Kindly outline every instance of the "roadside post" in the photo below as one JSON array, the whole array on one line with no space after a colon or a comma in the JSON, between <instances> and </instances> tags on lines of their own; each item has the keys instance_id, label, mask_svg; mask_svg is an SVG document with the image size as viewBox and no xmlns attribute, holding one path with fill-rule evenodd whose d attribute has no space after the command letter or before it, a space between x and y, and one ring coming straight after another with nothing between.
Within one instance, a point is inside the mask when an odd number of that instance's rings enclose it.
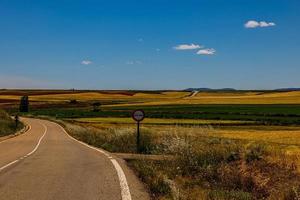
<instances>
[{"instance_id":1,"label":"roadside post","mask_svg":"<svg viewBox=\"0 0 300 200\"><path fill-rule=\"evenodd\" d=\"M137 153L141 152L140 151L140 122L145 118L145 114L143 110L135 110L134 112L133 110L132 117L137 123L137 134L136 139Z\"/></svg>"},{"instance_id":2,"label":"roadside post","mask_svg":"<svg viewBox=\"0 0 300 200\"><path fill-rule=\"evenodd\" d=\"M16 130L18 128L19 118L19 116L17 115L15 115L15 124Z\"/></svg>"}]
</instances>

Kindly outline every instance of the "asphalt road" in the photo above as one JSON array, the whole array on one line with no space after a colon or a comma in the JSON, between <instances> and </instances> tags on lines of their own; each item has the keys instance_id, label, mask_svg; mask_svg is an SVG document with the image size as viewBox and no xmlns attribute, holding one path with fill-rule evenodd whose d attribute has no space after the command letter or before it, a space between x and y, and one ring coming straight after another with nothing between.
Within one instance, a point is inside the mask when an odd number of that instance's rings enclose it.
<instances>
[{"instance_id":1,"label":"asphalt road","mask_svg":"<svg viewBox=\"0 0 300 200\"><path fill-rule=\"evenodd\" d=\"M30 130L23 134L13 138L0 142L0 199L11 200L21 199L30 200L87 200L99 199L104 200L138 200L149 199L148 195L143 186L131 170L130 171L123 161L114 157L101 150L90 147L73 139L57 124L49 121L36 119L23 119L24 122L30 126Z\"/></svg>"}]
</instances>

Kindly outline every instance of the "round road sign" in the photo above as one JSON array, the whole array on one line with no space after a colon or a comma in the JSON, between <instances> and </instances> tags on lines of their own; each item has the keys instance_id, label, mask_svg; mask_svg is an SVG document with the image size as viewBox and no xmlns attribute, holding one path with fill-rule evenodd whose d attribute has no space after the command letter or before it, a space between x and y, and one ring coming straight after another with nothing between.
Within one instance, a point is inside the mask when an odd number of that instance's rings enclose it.
<instances>
[{"instance_id":1,"label":"round road sign","mask_svg":"<svg viewBox=\"0 0 300 200\"><path fill-rule=\"evenodd\" d=\"M145 118L145 114L143 110L136 110L132 113L132 117L135 121L139 122L141 121Z\"/></svg>"}]
</instances>

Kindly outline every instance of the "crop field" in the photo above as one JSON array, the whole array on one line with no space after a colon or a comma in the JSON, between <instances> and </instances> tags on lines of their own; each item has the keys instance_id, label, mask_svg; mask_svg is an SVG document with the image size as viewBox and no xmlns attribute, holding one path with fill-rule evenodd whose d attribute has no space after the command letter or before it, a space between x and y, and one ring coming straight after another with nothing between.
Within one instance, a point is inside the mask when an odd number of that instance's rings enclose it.
<instances>
[{"instance_id":1,"label":"crop field","mask_svg":"<svg viewBox=\"0 0 300 200\"><path fill-rule=\"evenodd\" d=\"M0 105L12 114L16 113L18 109L18 99L23 95L29 95L30 103L30 115L39 116L50 116L59 119L71 119L81 123L110 126L112 124L125 125L134 123L131 117L131 111L138 109L143 109L146 114L146 118L143 124L157 126L179 125L183 126L204 125L213 125L218 127L218 136L242 139L251 139L251 137L264 141L271 140L271 137L278 137L273 142L287 141L290 137L296 144L300 122L300 92L296 91L289 92L257 91L199 92L194 95L192 92L176 91L96 91L56 90L28 90L24 91L18 90L0 90ZM95 112L92 105L95 102L101 102L100 111Z\"/></svg>"},{"instance_id":2,"label":"crop field","mask_svg":"<svg viewBox=\"0 0 300 200\"><path fill-rule=\"evenodd\" d=\"M18 102L21 96L29 94L30 104L30 112L23 115L50 117L55 120L59 120L74 137L91 145L105 149L111 152L124 153L136 153L136 126L131 116L132 110L143 109L146 115L145 121L141 122L141 146L140 154L169 155L176 157L173 161L129 160L128 164L132 167L151 192L154 199L165 200L174 198L172 190L174 184L179 191L180 199L197 199L200 195L207 199L279 199L295 199L300 191L300 97L300 92L249 91L211 92L201 92L197 93L177 91L50 91L36 91L0 91L0 106L12 115L18 113ZM95 111L94 105L95 101L101 104Z\"/></svg>"},{"instance_id":3,"label":"crop field","mask_svg":"<svg viewBox=\"0 0 300 200\"><path fill-rule=\"evenodd\" d=\"M233 125L237 124L237 125L241 124L245 125L246 124L253 124L256 122L250 121L244 121L224 120L212 120L192 119L174 119L154 118L145 118L147 119L143 120L143 124L148 125ZM133 118L115 118L105 117L99 118L96 117L92 118L78 118L73 121L84 123L105 124L123 124L121 125L128 124L133 124L137 123L131 119Z\"/></svg>"},{"instance_id":4,"label":"crop field","mask_svg":"<svg viewBox=\"0 0 300 200\"><path fill-rule=\"evenodd\" d=\"M68 101L71 99L75 99L79 101L111 100L113 105L113 100L117 99L127 101L122 104L117 104L114 106L141 105L158 105L181 104L300 104L300 91L279 92L265 91L253 91L251 92L247 91L225 92L200 92L193 96L191 92L177 91L81 91L63 90L59 91L45 90L22 91L0 90L0 102L4 100L17 100L24 95L29 95L31 100L34 102L39 102L44 101L53 102Z\"/></svg>"}]
</instances>

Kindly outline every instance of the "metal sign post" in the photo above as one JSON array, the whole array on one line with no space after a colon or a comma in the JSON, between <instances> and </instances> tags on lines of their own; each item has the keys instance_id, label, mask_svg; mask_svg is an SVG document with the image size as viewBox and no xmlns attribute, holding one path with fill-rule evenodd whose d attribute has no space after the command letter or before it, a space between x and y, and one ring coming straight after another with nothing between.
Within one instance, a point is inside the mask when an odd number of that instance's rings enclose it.
<instances>
[{"instance_id":1,"label":"metal sign post","mask_svg":"<svg viewBox=\"0 0 300 200\"><path fill-rule=\"evenodd\" d=\"M137 135L136 139L137 153L141 152L140 151L140 122L145 118L145 114L143 110L136 110L132 113L132 117L137 123Z\"/></svg>"}]
</instances>

